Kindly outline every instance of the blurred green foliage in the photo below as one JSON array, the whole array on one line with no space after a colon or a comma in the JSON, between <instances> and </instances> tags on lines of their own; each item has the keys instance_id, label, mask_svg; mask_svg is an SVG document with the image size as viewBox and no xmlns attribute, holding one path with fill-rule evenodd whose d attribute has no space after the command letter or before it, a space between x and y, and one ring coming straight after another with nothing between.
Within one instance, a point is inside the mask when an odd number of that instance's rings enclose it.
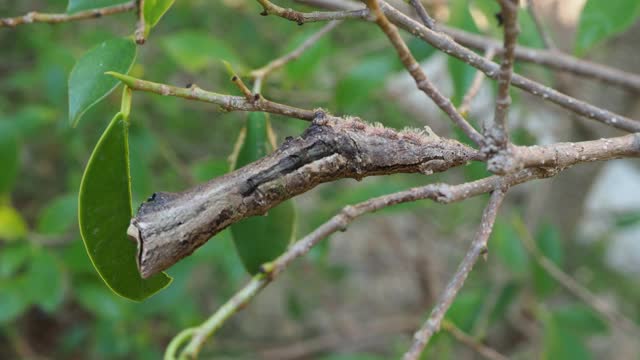
<instances>
[{"instance_id":1,"label":"blurred green foliage","mask_svg":"<svg viewBox=\"0 0 640 360\"><path fill-rule=\"evenodd\" d=\"M114 295L99 279L85 251L77 226L77 201L82 175L96 143L120 107L120 89L109 94L117 83L105 77L75 80L83 65L116 70L154 81L180 85L195 83L208 90L237 94L219 60L226 59L243 75L294 48L323 25L315 24L298 25L273 17L261 17L259 5L249 0L222 1L180 0L158 22L173 1L146 1L145 16L155 29L144 47L134 47L129 39L137 20L132 13L61 25L31 24L0 33L2 56L0 63L0 256L0 358L13 358L23 339L53 358L85 358L158 359L170 338L182 329L199 323L238 288L247 277L227 230L167 272L175 279L170 286L140 304ZM495 329L509 326L511 314L520 310L536 318L544 329L540 354L547 359L593 359L587 343L592 336L609 336L611 329L591 310L566 293L527 253L515 223L506 217L498 222L490 242L490 260L501 274L495 277L487 263L479 263L446 318L481 341ZM131 196L134 208L155 191L180 191L193 181L202 182L228 171L227 161L246 114L219 112L210 105L142 93L134 95L129 133ZM353 21L342 24L340 30L324 38L299 59L267 79L263 92L270 99L307 108L324 107L338 114L352 114L393 127L419 126L402 107L384 99L384 80L403 68L387 42L368 24ZM339 182L318 188L313 207L296 219L301 236L333 215L342 206L428 182L473 180L487 175L482 164L474 164L450 175L425 176L413 175ZM533 232L539 250L566 272L576 270L576 258L595 269L586 285L598 289L610 289L637 306L640 302L640 289L631 280L606 270L599 245L567 258L569 239L562 238L556 225L545 223ZM436 218L444 233L453 233L460 223L477 223L481 202L443 206L422 202L382 210L381 215L411 212ZM0 17L13 16L31 11L70 12L124 1L27 1L0 3ZM589 0L579 28L578 50L622 31L620 26L593 26L593 10L600 1ZM471 17L470 3L492 18L496 1L452 1L451 25L480 32ZM339 282L349 270L328 262L329 242L324 241L307 258L327 281ZM423 357L435 359L455 358L458 345L450 334L439 333ZM326 360L370 360L397 357L407 348L401 334L386 354L334 354L320 358ZM475 71L459 61L451 60L448 66L454 81L454 99L459 102ZM211 346L207 355L255 358L250 340L237 345ZM279 139L298 134L307 124L275 116L272 123ZM289 292L288 316L303 322L305 311L318 303L306 302L300 293ZM531 20L523 12L521 42L529 46L542 46ZM433 48L408 36L409 46L420 61L434 55ZM621 10L600 21L628 24L628 14ZM231 326L223 328L220 337L240 338L241 328ZM638 213L619 217L619 227L638 223ZM94 53L102 44L117 43L107 55ZM523 129L515 130L523 144L533 140ZM78 105L68 106L68 92L79 95ZM500 29L493 21L487 32L500 37ZM75 129L67 123L84 113ZM34 326L47 337L31 336ZM96 166L107 166L110 161L101 161Z\"/></svg>"}]
</instances>

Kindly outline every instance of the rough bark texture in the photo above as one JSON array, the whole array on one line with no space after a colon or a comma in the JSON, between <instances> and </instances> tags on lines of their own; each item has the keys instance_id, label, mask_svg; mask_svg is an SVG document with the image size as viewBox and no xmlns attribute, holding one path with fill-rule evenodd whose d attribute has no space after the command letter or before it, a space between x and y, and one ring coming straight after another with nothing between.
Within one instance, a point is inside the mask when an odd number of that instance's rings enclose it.
<instances>
[{"instance_id":1,"label":"rough bark texture","mask_svg":"<svg viewBox=\"0 0 640 360\"><path fill-rule=\"evenodd\" d=\"M251 216L264 214L272 207L321 183L343 178L359 179L367 176L397 173L420 173L429 174L446 170L481 158L478 152L456 141L440 138L427 129L398 131L365 123L355 119L346 120L331 117L319 112L313 123L300 137L287 139L274 153L260 160L207 183L181 193L157 193L141 206L131 223L128 233L138 244L138 264L141 275L146 278L169 267L195 250L211 237L238 220Z\"/></svg>"}]
</instances>

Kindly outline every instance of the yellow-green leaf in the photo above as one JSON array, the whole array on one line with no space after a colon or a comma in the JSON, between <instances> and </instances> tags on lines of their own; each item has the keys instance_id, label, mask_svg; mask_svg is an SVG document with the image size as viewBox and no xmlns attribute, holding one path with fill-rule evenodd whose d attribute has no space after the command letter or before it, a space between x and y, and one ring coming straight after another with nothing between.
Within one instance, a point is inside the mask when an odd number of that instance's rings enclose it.
<instances>
[{"instance_id":1,"label":"yellow-green leaf","mask_svg":"<svg viewBox=\"0 0 640 360\"><path fill-rule=\"evenodd\" d=\"M0 206L0 240L12 241L20 239L25 237L28 229L26 223L20 214L11 206L6 205L4 206Z\"/></svg>"},{"instance_id":2,"label":"yellow-green leaf","mask_svg":"<svg viewBox=\"0 0 640 360\"><path fill-rule=\"evenodd\" d=\"M128 140L128 124L123 118L122 114L118 113L100 138L86 167L79 192L79 220L81 234L88 254L94 266L104 281L115 293L133 300L142 300L155 293L168 285L171 279L162 272L148 279L142 279L136 267L136 244L128 238L126 232L132 216Z\"/></svg>"},{"instance_id":3,"label":"yellow-green leaf","mask_svg":"<svg viewBox=\"0 0 640 360\"><path fill-rule=\"evenodd\" d=\"M168 10L173 4L175 0L145 0L144 5L144 13L145 23L147 30L155 26L161 18Z\"/></svg>"},{"instance_id":4,"label":"yellow-green leaf","mask_svg":"<svg viewBox=\"0 0 640 360\"><path fill-rule=\"evenodd\" d=\"M76 63L69 76L68 90L69 94L69 121L74 127L84 113L114 90L119 83L119 80L104 73L110 71L127 74L135 60L137 48L133 40L129 38L116 38L102 43L85 53Z\"/></svg>"},{"instance_id":5,"label":"yellow-green leaf","mask_svg":"<svg viewBox=\"0 0 640 360\"><path fill-rule=\"evenodd\" d=\"M289 200L272 209L264 216L255 216L239 222L231 226L231 232L238 254L248 272L254 274L259 271L262 264L272 261L286 250L294 236L295 218L295 210L293 202ZM259 112L250 113L245 124L245 131L244 140L239 149L235 163L236 168L242 167L263 157L273 151L274 147L270 139L270 124L266 114Z\"/></svg>"}]
</instances>

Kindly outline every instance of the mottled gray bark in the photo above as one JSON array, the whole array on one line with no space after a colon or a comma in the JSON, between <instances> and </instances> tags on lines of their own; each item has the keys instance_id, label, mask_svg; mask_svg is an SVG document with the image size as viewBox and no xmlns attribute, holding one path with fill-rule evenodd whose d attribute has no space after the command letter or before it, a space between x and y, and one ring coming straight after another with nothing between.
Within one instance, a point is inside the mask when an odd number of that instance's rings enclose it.
<instances>
[{"instance_id":1,"label":"mottled gray bark","mask_svg":"<svg viewBox=\"0 0 640 360\"><path fill-rule=\"evenodd\" d=\"M192 252L214 235L233 223L249 216L260 215L282 202L306 191L321 183L347 178L359 179L368 176L398 173L419 173L429 174L446 170L481 158L477 151L454 140L441 138L427 130L415 130L397 131L351 119L334 118L319 112L313 123L300 137L287 139L274 153L262 159L207 183L181 193L157 193L141 206L136 216L132 219L128 233L138 244L138 264L141 275L146 278L169 267Z\"/></svg>"}]
</instances>

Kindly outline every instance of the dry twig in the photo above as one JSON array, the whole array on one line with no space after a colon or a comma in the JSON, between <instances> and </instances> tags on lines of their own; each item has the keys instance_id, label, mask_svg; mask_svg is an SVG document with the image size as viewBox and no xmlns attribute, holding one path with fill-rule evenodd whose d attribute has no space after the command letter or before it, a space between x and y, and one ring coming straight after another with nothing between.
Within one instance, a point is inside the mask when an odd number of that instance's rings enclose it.
<instances>
[{"instance_id":1,"label":"dry twig","mask_svg":"<svg viewBox=\"0 0 640 360\"><path fill-rule=\"evenodd\" d=\"M134 0L123 4L73 13L74 14L60 13L50 13L30 12L22 16L0 19L0 27L15 27L22 24L43 23L55 24L80 20L100 18L101 17L130 11L136 9L136 1Z\"/></svg>"},{"instance_id":2,"label":"dry twig","mask_svg":"<svg viewBox=\"0 0 640 360\"><path fill-rule=\"evenodd\" d=\"M404 65L415 81L418 88L431 98L438 107L449 116L453 123L459 127L476 145L481 146L484 144L483 136L472 127L456 109L448 98L441 94L433 84L429 80L411 53L408 47L400 35L396 27L390 23L378 5L377 0L366 0L367 5L375 16L375 21L387 36L394 47L401 61Z\"/></svg>"},{"instance_id":3,"label":"dry twig","mask_svg":"<svg viewBox=\"0 0 640 360\"><path fill-rule=\"evenodd\" d=\"M441 323L447 311L453 302L479 257L487 253L487 242L492 231L498 210L505 196L507 187L501 187L494 190L488 203L484 211L480 225L469 250L460 264L455 274L447 286L427 320L419 330L415 333L413 344L403 357L404 360L414 360L418 359L431 338L440 328Z\"/></svg>"},{"instance_id":4,"label":"dry twig","mask_svg":"<svg viewBox=\"0 0 640 360\"><path fill-rule=\"evenodd\" d=\"M484 126L484 136L486 140L482 149L489 159L488 168L491 172L502 174L510 172L517 168L520 165L515 160L510 148L508 128L508 113L511 103L510 88L511 81L513 74L514 58L514 54L519 28L517 22L518 0L500 0L501 12L501 18L503 22L504 34L503 55L499 71L497 76L498 88L493 122L487 122Z\"/></svg>"},{"instance_id":5,"label":"dry twig","mask_svg":"<svg viewBox=\"0 0 640 360\"><path fill-rule=\"evenodd\" d=\"M136 0L137 5L137 11L138 19L135 30L134 35L135 40L138 45L144 44L146 40L145 35L146 27L144 15L144 4L145 0Z\"/></svg>"},{"instance_id":6,"label":"dry twig","mask_svg":"<svg viewBox=\"0 0 640 360\"><path fill-rule=\"evenodd\" d=\"M421 1L422 0L410 0L411 5L414 7L418 16L421 20L424 25L430 29L435 30L435 26L436 26L435 20L431 17L430 17Z\"/></svg>"},{"instance_id":7,"label":"dry twig","mask_svg":"<svg viewBox=\"0 0 640 360\"><path fill-rule=\"evenodd\" d=\"M448 35L442 32L433 31L384 2L380 1L380 7L390 21L397 26L422 39L436 48L482 71L490 78L496 79L499 71L499 66L457 43ZM512 81L513 85L531 94L553 103L582 116L628 132L640 132L640 121L634 120L579 100L517 74L513 74ZM563 63L567 66L580 68L586 73L594 75L593 67L574 61L571 56L566 57L570 65ZM331 1L326 4L335 9L353 9L355 5L350 1L339 2ZM602 67L595 73L613 80L615 70L611 72L601 72L606 67ZM632 79L635 75L639 80L640 76L623 72L623 76L618 76L616 81L623 80L625 75ZM492 41L491 46L498 48L500 44ZM363 14L359 18L364 19L368 18L367 14ZM489 45L483 44L482 49L486 49ZM552 56L545 58L549 60ZM638 86L640 90L640 80Z\"/></svg>"}]
</instances>

